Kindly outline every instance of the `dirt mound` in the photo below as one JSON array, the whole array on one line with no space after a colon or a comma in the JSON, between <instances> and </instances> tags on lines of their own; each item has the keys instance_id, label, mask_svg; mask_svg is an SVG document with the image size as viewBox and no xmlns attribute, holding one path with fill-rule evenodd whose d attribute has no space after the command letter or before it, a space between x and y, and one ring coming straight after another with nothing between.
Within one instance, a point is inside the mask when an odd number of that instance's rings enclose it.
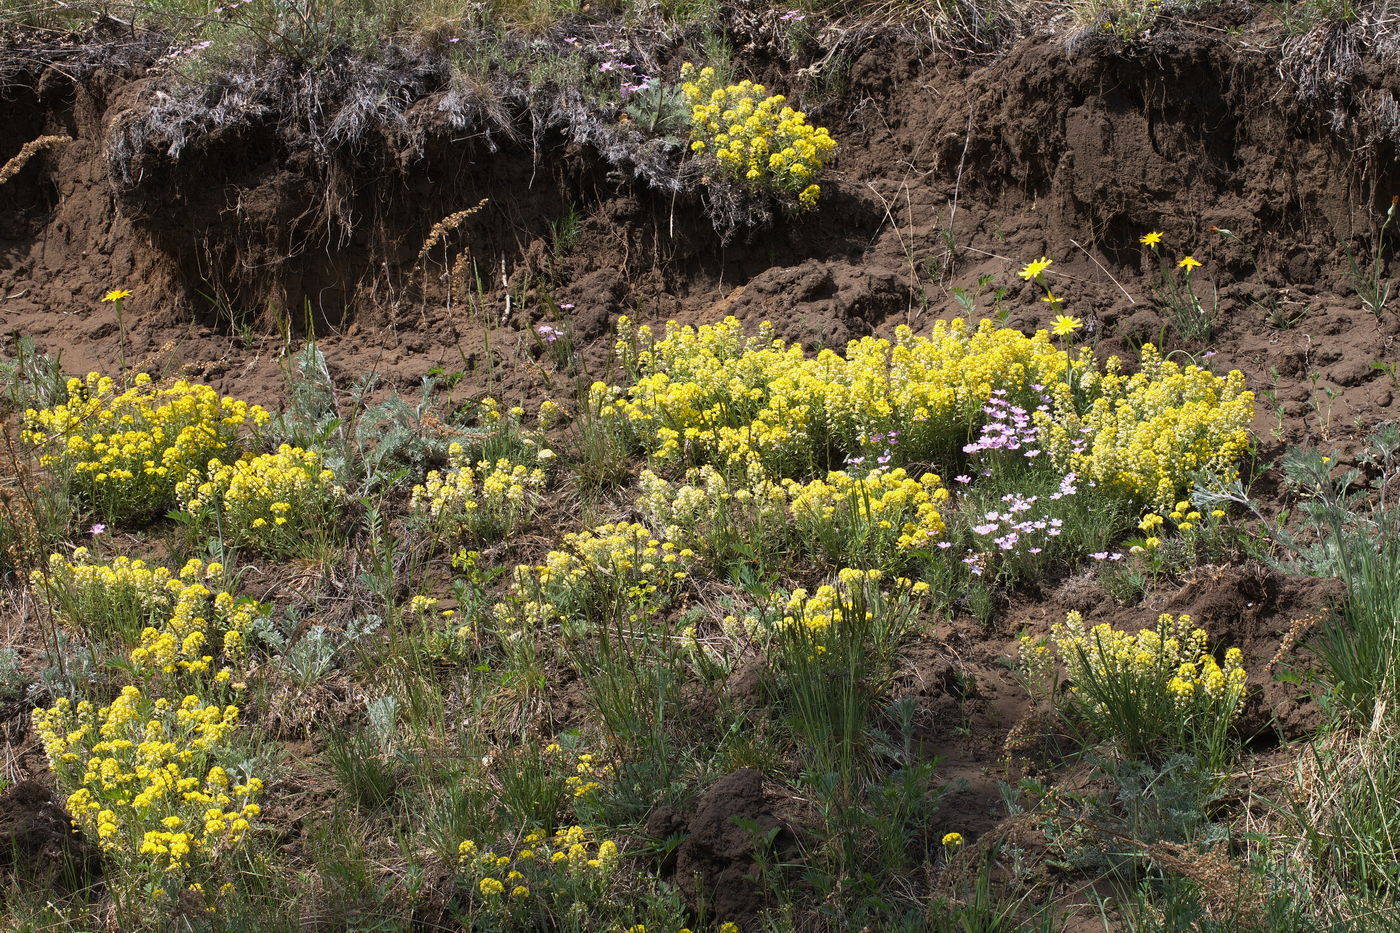
<instances>
[{"instance_id":1,"label":"dirt mound","mask_svg":"<svg viewBox=\"0 0 1400 933\"><path fill-rule=\"evenodd\" d=\"M1235 729L1256 746L1299 739L1315 731L1322 719L1311 688L1301 678L1317 666L1304 645L1307 634L1329 613L1340 607L1345 590L1339 580L1307 577L1286 577L1259 566L1211 568L1187 583L1166 608L1170 611L1189 614L1196 623L1205 627L1216 645L1240 647L1246 669L1250 673L1245 702Z\"/></svg>"},{"instance_id":2,"label":"dirt mound","mask_svg":"<svg viewBox=\"0 0 1400 933\"><path fill-rule=\"evenodd\" d=\"M71 892L87 886L97 878L100 871L100 860L97 850L73 827L69 816L47 787L35 781L26 780L10 786L0 798L0 875L33 883L41 888Z\"/></svg>"},{"instance_id":3,"label":"dirt mound","mask_svg":"<svg viewBox=\"0 0 1400 933\"><path fill-rule=\"evenodd\" d=\"M674 881L694 910L704 904L711 916L743 925L767 906L763 887L756 881L760 868L757 847L767 840L770 858L790 847L795 839L785 823L775 814L775 801L765 790L762 772L746 767L719 779L704 793L689 818L669 808L656 810L647 822L647 832L658 840L684 834L674 858Z\"/></svg>"}]
</instances>

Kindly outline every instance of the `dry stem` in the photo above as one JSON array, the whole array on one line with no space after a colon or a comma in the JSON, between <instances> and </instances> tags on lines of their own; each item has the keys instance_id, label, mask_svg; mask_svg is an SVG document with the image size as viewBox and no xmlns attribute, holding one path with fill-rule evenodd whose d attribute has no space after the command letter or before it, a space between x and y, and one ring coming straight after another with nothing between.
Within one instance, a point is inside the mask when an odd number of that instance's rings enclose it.
<instances>
[{"instance_id":1,"label":"dry stem","mask_svg":"<svg viewBox=\"0 0 1400 933\"><path fill-rule=\"evenodd\" d=\"M0 168L0 186L20 172L34 155L48 148L55 148L63 144L72 142L72 138L67 136L45 135L37 138L23 145L17 154Z\"/></svg>"}]
</instances>

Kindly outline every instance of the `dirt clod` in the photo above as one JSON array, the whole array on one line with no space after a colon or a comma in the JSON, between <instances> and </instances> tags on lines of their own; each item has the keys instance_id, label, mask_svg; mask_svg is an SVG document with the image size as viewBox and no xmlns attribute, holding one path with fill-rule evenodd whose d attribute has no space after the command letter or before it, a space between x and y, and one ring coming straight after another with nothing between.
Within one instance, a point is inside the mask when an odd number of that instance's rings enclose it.
<instances>
[{"instance_id":1,"label":"dirt clod","mask_svg":"<svg viewBox=\"0 0 1400 933\"><path fill-rule=\"evenodd\" d=\"M40 887L71 891L88 886L100 873L100 858L96 848L72 827L70 818L50 789L37 781L27 780L11 786L0 798L0 875L34 884Z\"/></svg>"},{"instance_id":2,"label":"dirt clod","mask_svg":"<svg viewBox=\"0 0 1400 933\"><path fill-rule=\"evenodd\" d=\"M755 880L759 866L756 857L759 838L777 829L771 846L779 853L793 842L791 831L775 814L773 800L765 791L762 772L746 767L719 779L706 791L686 825L688 835L677 851L674 880L691 905L708 904L712 916L743 925L769 904Z\"/></svg>"}]
</instances>

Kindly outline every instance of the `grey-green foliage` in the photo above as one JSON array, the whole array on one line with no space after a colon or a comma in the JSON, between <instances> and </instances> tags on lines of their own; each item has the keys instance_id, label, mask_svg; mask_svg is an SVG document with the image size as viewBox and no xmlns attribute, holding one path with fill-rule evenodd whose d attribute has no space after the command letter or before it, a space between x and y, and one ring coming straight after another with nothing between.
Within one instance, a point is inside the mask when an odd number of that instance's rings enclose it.
<instances>
[{"instance_id":1,"label":"grey-green foliage","mask_svg":"<svg viewBox=\"0 0 1400 933\"><path fill-rule=\"evenodd\" d=\"M1296 497L1299 522L1292 526L1266 519L1239 486L1222 492L1197 491L1196 501L1206 508L1226 501L1248 507L1271 537L1279 553L1274 560L1286 570L1340 578L1346 585L1345 603L1319 626L1308 644L1324 662L1331 698L1346 715L1368 720L1377 704L1400 694L1400 576L1400 426L1384 425L1369 437L1355 467L1339 468L1335 458L1315 450L1291 449L1281 463L1286 488Z\"/></svg>"},{"instance_id":2,"label":"grey-green foliage","mask_svg":"<svg viewBox=\"0 0 1400 933\"><path fill-rule=\"evenodd\" d=\"M56 698L65 697L75 700L89 692L88 687L99 679L103 666L95 648L82 643L62 628L54 628L51 633L51 641L45 645L43 664L35 678L27 684L25 695L26 700L37 705L46 704Z\"/></svg>"},{"instance_id":3,"label":"grey-green foliage","mask_svg":"<svg viewBox=\"0 0 1400 933\"><path fill-rule=\"evenodd\" d=\"M642 89L634 93L624 108L624 112L646 135L662 140L666 145L683 146L689 126L689 106L679 88L654 78Z\"/></svg>"},{"instance_id":4,"label":"grey-green foliage","mask_svg":"<svg viewBox=\"0 0 1400 933\"><path fill-rule=\"evenodd\" d=\"M372 376L351 394L359 413L354 420L354 439L359 475L367 492L398 482L405 476L422 476L431 466L446 462L449 446L458 442L469 449L478 445L493 432L487 429L452 426L434 419L431 429L428 424L438 383L436 377L424 376L417 400L411 405L395 394L370 407L362 407L364 398L376 387Z\"/></svg>"},{"instance_id":5,"label":"grey-green foliage","mask_svg":"<svg viewBox=\"0 0 1400 933\"><path fill-rule=\"evenodd\" d=\"M384 625L380 616L369 614L354 617L339 630L323 625L313 625L296 635L301 626L300 613L288 608L279 621L267 616L257 618L247 632L248 641L265 649L280 670L301 687L312 686L330 674L350 648L379 630Z\"/></svg>"},{"instance_id":6,"label":"grey-green foliage","mask_svg":"<svg viewBox=\"0 0 1400 933\"><path fill-rule=\"evenodd\" d=\"M310 342L291 359L287 372L288 390L286 407L272 417L269 427L270 438L274 444L284 443L299 447L319 450L332 471L344 466L344 420L341 415L333 381L324 355L314 342Z\"/></svg>"},{"instance_id":7,"label":"grey-green foliage","mask_svg":"<svg viewBox=\"0 0 1400 933\"><path fill-rule=\"evenodd\" d=\"M21 411L27 408L43 409L60 403L67 399L66 380L62 371L60 358L52 358L38 350L32 338L21 336L15 338L9 358L0 359L0 385L4 386L4 399L8 406Z\"/></svg>"},{"instance_id":8,"label":"grey-green foliage","mask_svg":"<svg viewBox=\"0 0 1400 933\"><path fill-rule=\"evenodd\" d=\"M342 396L336 388L325 357L315 343L310 343L293 357L289 369L289 403L271 422L272 441L317 449L340 483L359 496L371 495L409 479L422 476L431 466L446 462L449 445L455 442L470 448L479 444L491 431L458 426L433 415L439 380L433 375L424 376L416 399L411 404L395 393L371 404L370 399L380 385L378 376L372 374L361 379Z\"/></svg>"},{"instance_id":9,"label":"grey-green foliage","mask_svg":"<svg viewBox=\"0 0 1400 933\"><path fill-rule=\"evenodd\" d=\"M398 725L400 702L392 693L365 700L368 729L382 753L388 753L393 747Z\"/></svg>"},{"instance_id":10,"label":"grey-green foliage","mask_svg":"<svg viewBox=\"0 0 1400 933\"><path fill-rule=\"evenodd\" d=\"M1346 711L1365 720L1371 716L1375 706L1400 696L1400 535L1400 431L1395 425L1386 425L1371 436L1357 468L1334 470L1316 452L1298 452L1285 459L1284 469L1290 483L1305 493L1299 510L1318 531L1318 541L1306 554L1318 571L1340 576L1348 588L1342 611L1330 615L1309 643L1325 663L1333 699Z\"/></svg>"},{"instance_id":11,"label":"grey-green foliage","mask_svg":"<svg viewBox=\"0 0 1400 933\"><path fill-rule=\"evenodd\" d=\"M1280 463L1285 488L1297 502L1296 515L1302 520L1292 525L1288 512L1276 519L1266 517L1238 480L1224 487L1196 486L1192 501L1203 510L1231 505L1243 507L1254 516L1274 547L1274 553L1263 555L1282 570L1322 576L1345 576L1350 558L1376 541L1393 537L1400 519L1400 427L1388 423L1371 434L1357 460L1359 466L1339 470L1335 454L1327 455L1317 449L1289 448Z\"/></svg>"},{"instance_id":12,"label":"grey-green foliage","mask_svg":"<svg viewBox=\"0 0 1400 933\"><path fill-rule=\"evenodd\" d=\"M22 693L27 680L21 668L18 652L13 648L0 648L0 698L9 699L15 698Z\"/></svg>"}]
</instances>

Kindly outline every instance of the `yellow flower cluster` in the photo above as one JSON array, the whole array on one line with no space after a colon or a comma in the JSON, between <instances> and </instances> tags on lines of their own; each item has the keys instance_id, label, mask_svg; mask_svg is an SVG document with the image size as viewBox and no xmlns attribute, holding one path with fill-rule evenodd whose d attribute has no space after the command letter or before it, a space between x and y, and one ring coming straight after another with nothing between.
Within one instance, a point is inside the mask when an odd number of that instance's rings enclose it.
<instances>
[{"instance_id":1,"label":"yellow flower cluster","mask_svg":"<svg viewBox=\"0 0 1400 933\"><path fill-rule=\"evenodd\" d=\"M233 755L227 740L238 719L238 707L206 703L192 694L177 703L147 696L137 686L126 686L110 705L98 708L86 700L75 704L62 697L48 710L34 710L34 725L61 785L72 788L66 804L77 826L90 834L104 851L116 857L135 858L159 870L176 871L210 864L219 854L240 844L261 812L256 802L263 785L256 777L238 783L220 763Z\"/></svg>"},{"instance_id":2,"label":"yellow flower cluster","mask_svg":"<svg viewBox=\"0 0 1400 933\"><path fill-rule=\"evenodd\" d=\"M546 471L499 457L495 462L481 461L473 467L467 462L462 446L454 442L449 449L449 468L446 472L430 471L424 483L413 488L410 507L429 521L434 529L448 538L495 538L508 534L531 515L537 506L546 480Z\"/></svg>"},{"instance_id":3,"label":"yellow flower cluster","mask_svg":"<svg viewBox=\"0 0 1400 933\"><path fill-rule=\"evenodd\" d=\"M522 598L513 606L509 601L497 607L503 626L536 626L553 622L580 622L595 618L599 611L627 605L631 622L639 621L643 607L664 605L688 575L685 568L694 555L692 550L656 538L645 526L635 523L614 523L566 535L559 550L549 552L541 565L520 565L515 568L513 593Z\"/></svg>"},{"instance_id":4,"label":"yellow flower cluster","mask_svg":"<svg viewBox=\"0 0 1400 933\"><path fill-rule=\"evenodd\" d=\"M167 617L174 603L173 574L166 567L149 567L145 561L118 556L110 564L90 563L90 551L85 547L77 547L69 560L58 554L49 555L46 571L32 571L30 580L54 616L69 627L102 640L115 639L129 643L135 642L143 630Z\"/></svg>"},{"instance_id":5,"label":"yellow flower cluster","mask_svg":"<svg viewBox=\"0 0 1400 933\"><path fill-rule=\"evenodd\" d=\"M717 86L714 68L697 69L688 61L682 68L682 92L691 108L691 151L711 154L726 174L754 190L765 190L796 197L800 207L812 208L821 194L815 180L837 146L825 128L808 125L805 115L789 106L782 95L765 96L765 87L746 80L726 87Z\"/></svg>"},{"instance_id":6,"label":"yellow flower cluster","mask_svg":"<svg viewBox=\"0 0 1400 933\"><path fill-rule=\"evenodd\" d=\"M242 755L229 741L238 719L239 708L203 698L199 693L231 681L234 663L247 659L244 634L261 607L214 587L224 574L222 565L191 560L178 573L120 557L109 564L90 563L87 549L78 548L70 561L53 555L41 590L55 614L68 625L91 628L101 624L134 645L127 670L141 685L127 685L107 707L60 698L48 709L35 709L32 718L60 787L68 791L68 807L76 826L92 834L109 858L110 882L125 883L121 874L133 871L142 885L153 871L209 870L223 853L241 844L260 812L256 800L263 786L255 777L235 782L227 766ZM161 695L160 688L179 688L176 701Z\"/></svg>"},{"instance_id":7,"label":"yellow flower cluster","mask_svg":"<svg viewBox=\"0 0 1400 933\"><path fill-rule=\"evenodd\" d=\"M566 777L564 782L566 790L571 797L578 799L590 796L602 786L602 781L612 778L616 773L612 764L598 761L594 755L584 752L578 756L572 767L573 772ZM563 757L563 748L557 743L551 743L545 747L545 754L551 758Z\"/></svg>"},{"instance_id":8,"label":"yellow flower cluster","mask_svg":"<svg viewBox=\"0 0 1400 933\"><path fill-rule=\"evenodd\" d=\"M822 479L802 483L792 479L770 480L752 462L744 478L732 483L712 464L688 470L683 484L672 484L649 469L641 474L638 507L672 541L683 544L712 560L726 561L761 548L770 554L791 548L839 566L860 563L881 566L897 559L900 553L928 547L945 532L939 505L949 497L938 476L928 472L916 479L902 468L875 470L861 477L835 470Z\"/></svg>"},{"instance_id":9,"label":"yellow flower cluster","mask_svg":"<svg viewBox=\"0 0 1400 933\"><path fill-rule=\"evenodd\" d=\"M473 436L482 446L486 459L493 461L504 455L518 461L522 453L530 453L537 462L544 463L556 455L545 444L544 432L564 414L558 405L549 400L542 401L536 413L536 426L533 430L526 427L526 410L519 406L504 408L497 399L487 397L477 403L476 419L479 430L473 432Z\"/></svg>"},{"instance_id":10,"label":"yellow flower cluster","mask_svg":"<svg viewBox=\"0 0 1400 933\"><path fill-rule=\"evenodd\" d=\"M248 546L268 555L292 555L304 550L309 531L327 526L345 492L335 484L335 475L323 466L318 452L282 444L276 452L226 463L214 458L208 464L207 474L194 473L177 485L177 494L183 510L205 522L215 522L232 545Z\"/></svg>"},{"instance_id":11,"label":"yellow flower cluster","mask_svg":"<svg viewBox=\"0 0 1400 933\"><path fill-rule=\"evenodd\" d=\"M441 661L460 662L468 657L476 643L478 634L474 615L463 616L456 608L437 609L438 600L421 594L411 597L407 610L426 627L422 634L424 650L428 656ZM466 568L466 562L474 560L477 553L461 550L453 557L453 566ZM468 619L464 625L463 618Z\"/></svg>"},{"instance_id":12,"label":"yellow flower cluster","mask_svg":"<svg viewBox=\"0 0 1400 933\"><path fill-rule=\"evenodd\" d=\"M1022 393L1032 384L1051 385L1089 362L1070 359L1043 331L1031 337L984 320L974 328L961 319L936 322L927 336L916 336L908 326L897 327L894 341L870 337L850 342L844 356L828 349L809 358L800 347L775 338L771 325L763 324L757 337L747 338L739 321L731 316L718 323L697 328L668 325L665 338L656 339L649 328L620 318L617 348L621 360L638 378L627 390L623 410L654 458L663 463L713 463L743 470L751 461L780 476L808 472L840 456L881 451L879 438L896 431L902 463L948 456L960 448L995 388Z\"/></svg>"},{"instance_id":13,"label":"yellow flower cluster","mask_svg":"<svg viewBox=\"0 0 1400 933\"><path fill-rule=\"evenodd\" d=\"M485 849L469 838L458 846L458 866L475 896L474 910L490 920L492 929L534 930L542 917L578 915L602 907L612 881L621 864L618 844L607 838L599 840L581 826L574 825L549 833L542 830L529 831L509 855Z\"/></svg>"},{"instance_id":14,"label":"yellow flower cluster","mask_svg":"<svg viewBox=\"0 0 1400 933\"><path fill-rule=\"evenodd\" d=\"M263 408L218 395L212 388L180 380L165 388L158 388L145 373L136 375L131 388L119 393L112 379L92 372L84 379L69 379L67 402L50 409L25 412L23 438L43 451L42 463L66 471L78 496L107 521L141 520L164 513L175 503L175 485L214 457L226 457L236 449L242 426L263 426L270 418Z\"/></svg>"},{"instance_id":15,"label":"yellow flower cluster","mask_svg":"<svg viewBox=\"0 0 1400 933\"><path fill-rule=\"evenodd\" d=\"M157 671L164 674L212 675L213 683L227 683L231 678L234 669L227 663L216 671L212 667L217 653L227 662L238 662L246 657L245 632L260 613L260 607L252 600L236 598L226 590L214 591L200 582L190 582L207 573L197 560L192 560L182 569L178 588L174 587L175 603L169 617L160 624L143 629L139 645L131 653L131 660L137 671L154 676Z\"/></svg>"},{"instance_id":16,"label":"yellow flower cluster","mask_svg":"<svg viewBox=\"0 0 1400 933\"><path fill-rule=\"evenodd\" d=\"M870 674L880 669L891 669L896 652L916 620L923 597L931 590L928 584L901 577L891 579L877 569L842 568L831 583L822 584L811 594L804 588L793 589L787 600L782 615L772 632L776 637L776 668L784 674L789 689L801 692L814 683L812 678L825 679L829 669ZM807 740L821 741L842 727L820 719L819 733L806 733Z\"/></svg>"},{"instance_id":17,"label":"yellow flower cluster","mask_svg":"<svg viewBox=\"0 0 1400 933\"><path fill-rule=\"evenodd\" d=\"M1054 416L1039 411L1034 418L1058 466L1100 484L1119 489L1135 500L1169 512L1188 483L1199 472L1210 472L1230 480L1236 475L1235 461L1248 448L1255 396L1244 388L1244 376L1236 370L1221 378L1199 367L1165 360L1151 344L1143 346L1140 371L1130 376L1123 374L1117 357L1107 360L1102 374L1084 372L1079 383L1092 397L1082 415L1058 405Z\"/></svg>"},{"instance_id":18,"label":"yellow flower cluster","mask_svg":"<svg viewBox=\"0 0 1400 933\"><path fill-rule=\"evenodd\" d=\"M1159 615L1156 626L1130 634L1102 623L1089 628L1078 612L1070 612L1051 634L1071 685L1070 697L1101 732L1122 740L1131 753L1158 757L1169 752L1190 751L1215 766L1222 762L1228 725L1241 706L1247 678L1239 648L1227 649L1222 665L1209 650L1207 634L1187 616Z\"/></svg>"},{"instance_id":19,"label":"yellow flower cluster","mask_svg":"<svg viewBox=\"0 0 1400 933\"><path fill-rule=\"evenodd\" d=\"M867 597L877 593L882 574L879 570L859 570L846 568L839 572L836 584L823 584L813 594L802 588L793 590L788 599L782 621L783 627L800 627L815 634L852 621L852 613L860 612L864 621L873 617L873 611L865 606Z\"/></svg>"},{"instance_id":20,"label":"yellow flower cluster","mask_svg":"<svg viewBox=\"0 0 1400 933\"><path fill-rule=\"evenodd\" d=\"M983 319L974 329L961 319L935 323L927 337L900 326L892 341L872 337L850 342L843 356L827 349L812 357L774 337L771 326L763 325L757 337L746 337L741 324L733 317L699 328L670 325L662 339L622 318L616 352L635 378L618 405L657 463L718 465L729 475L745 475L755 464L771 477L809 473L842 456L874 456L894 436L898 463L952 459L985 418L982 409L993 396L1024 400L1056 467L1142 504L1169 507L1199 472L1234 476L1234 463L1247 446L1254 402L1239 371L1220 377L1198 367L1164 360L1152 346L1143 347L1141 371L1128 376L1116 356L1099 368L1087 347L1072 355L1055 347L1045 330L1029 337Z\"/></svg>"},{"instance_id":21,"label":"yellow flower cluster","mask_svg":"<svg viewBox=\"0 0 1400 933\"><path fill-rule=\"evenodd\" d=\"M859 561L882 565L893 559L897 551L921 550L932 546L946 530L938 505L949 498L937 474L923 473L917 480L900 467L890 470L876 470L860 478L839 471L829 473L825 480L815 480L801 485L792 480L784 481L791 498L790 512L799 536L825 549L829 557L848 564Z\"/></svg>"},{"instance_id":22,"label":"yellow flower cluster","mask_svg":"<svg viewBox=\"0 0 1400 933\"><path fill-rule=\"evenodd\" d=\"M1168 509L1163 507L1161 512L1148 512L1144 514L1139 523L1138 527L1144 534L1150 536L1146 540L1149 546L1154 546L1152 542L1160 543L1160 539L1156 535L1170 521L1179 533L1188 534L1204 525L1207 529L1225 517L1225 511L1213 508L1206 516L1198 510L1187 500L1179 500Z\"/></svg>"},{"instance_id":23,"label":"yellow flower cluster","mask_svg":"<svg viewBox=\"0 0 1400 933\"><path fill-rule=\"evenodd\" d=\"M1196 662L1183 661L1176 674L1167 684L1167 689L1182 706L1188 705L1198 696L1205 696L1216 700L1227 699L1231 702L1238 702L1238 697L1242 697L1246 676L1242 666L1242 653L1237 647L1226 650L1224 666L1218 664L1212 655L1204 652Z\"/></svg>"},{"instance_id":24,"label":"yellow flower cluster","mask_svg":"<svg viewBox=\"0 0 1400 933\"><path fill-rule=\"evenodd\" d=\"M759 470L747 470L745 478L733 482L711 464L687 470L683 483L673 484L651 470L640 473L637 507L669 540L693 549L712 560L727 555L726 545L732 543L776 546L787 527L789 495L783 484L769 480Z\"/></svg>"},{"instance_id":25,"label":"yellow flower cluster","mask_svg":"<svg viewBox=\"0 0 1400 933\"><path fill-rule=\"evenodd\" d=\"M766 478L759 470L750 469L745 476L732 481L710 464L688 470L683 483L673 484L649 469L641 472L636 506L651 525L662 530L667 540L697 555L717 569L750 563L760 556L775 559L791 550L793 534L788 515L788 494L782 485Z\"/></svg>"},{"instance_id":26,"label":"yellow flower cluster","mask_svg":"<svg viewBox=\"0 0 1400 933\"><path fill-rule=\"evenodd\" d=\"M51 554L47 574L34 573L35 584L60 620L74 628L137 643L129 655L135 671L150 680L169 674L199 681L228 682L234 670L228 664L239 661L247 654L243 635L261 610L257 603L205 585L222 577L223 565L192 559L176 574L163 567L150 568L142 561L117 556L111 564L90 563L88 549L78 547L70 561ZM227 663L215 670L216 658Z\"/></svg>"},{"instance_id":27,"label":"yellow flower cluster","mask_svg":"<svg viewBox=\"0 0 1400 933\"><path fill-rule=\"evenodd\" d=\"M565 535L563 550L549 552L544 565L539 568L538 579L542 584L582 581L591 576L607 576L625 579L651 577L658 574L684 579L684 572L670 569L685 554L678 554L673 543L658 541L646 527L635 523L604 524L591 530Z\"/></svg>"}]
</instances>

